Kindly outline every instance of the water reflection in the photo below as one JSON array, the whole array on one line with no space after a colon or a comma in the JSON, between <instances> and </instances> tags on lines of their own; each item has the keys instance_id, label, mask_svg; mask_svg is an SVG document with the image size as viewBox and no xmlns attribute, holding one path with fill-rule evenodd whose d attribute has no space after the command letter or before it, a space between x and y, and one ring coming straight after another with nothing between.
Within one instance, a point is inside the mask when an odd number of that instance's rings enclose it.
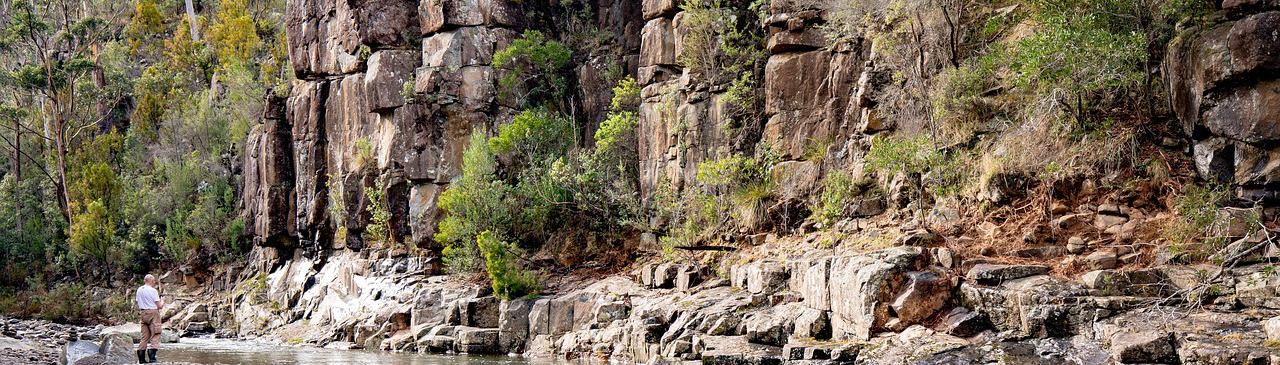
<instances>
[{"instance_id":1,"label":"water reflection","mask_svg":"<svg viewBox=\"0 0 1280 365\"><path fill-rule=\"evenodd\" d=\"M370 364L421 365L555 365L564 363L549 359L529 359L517 357L501 356L416 354L401 354L356 350L345 350L304 347L281 346L249 341L205 338L183 338L179 343L162 345L161 357L166 361L184 362L204 364L284 365L289 364L346 364L359 365Z\"/></svg>"}]
</instances>

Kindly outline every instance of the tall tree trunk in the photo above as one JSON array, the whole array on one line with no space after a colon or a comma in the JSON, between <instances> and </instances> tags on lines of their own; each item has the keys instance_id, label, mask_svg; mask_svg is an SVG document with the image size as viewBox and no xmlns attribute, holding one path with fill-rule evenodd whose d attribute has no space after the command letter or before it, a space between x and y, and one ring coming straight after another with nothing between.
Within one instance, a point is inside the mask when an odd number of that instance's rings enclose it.
<instances>
[{"instance_id":1,"label":"tall tree trunk","mask_svg":"<svg viewBox=\"0 0 1280 365\"><path fill-rule=\"evenodd\" d=\"M109 98L101 97L96 102L96 108L99 115L99 133L104 134L109 133L116 125L116 120L111 116L115 105L109 102ZM100 90L105 90L107 86L106 83L104 70L101 66L91 71L91 77L96 87ZM99 64L100 57L99 46L95 44L91 46L91 53L92 60L95 64Z\"/></svg>"},{"instance_id":2,"label":"tall tree trunk","mask_svg":"<svg viewBox=\"0 0 1280 365\"><path fill-rule=\"evenodd\" d=\"M55 145L58 165L57 167L58 181L56 185L59 205L66 221L70 225L72 222L72 215L70 209L70 205L69 196L67 188L67 174L66 163L67 145L65 129L65 122L59 113L55 125L58 129L55 133Z\"/></svg>"},{"instance_id":3,"label":"tall tree trunk","mask_svg":"<svg viewBox=\"0 0 1280 365\"><path fill-rule=\"evenodd\" d=\"M57 171L56 191L59 207L66 221L70 226L72 219L69 197L67 188L66 167L66 155L68 147L66 137L66 122L59 98L59 94L54 83L55 79L53 75L51 61L46 59L45 64L47 75L48 84L47 88L49 115L52 119L52 124L47 133L52 133L57 163Z\"/></svg>"},{"instance_id":4,"label":"tall tree trunk","mask_svg":"<svg viewBox=\"0 0 1280 365\"><path fill-rule=\"evenodd\" d=\"M21 149L22 137L22 132L20 124L20 118L14 115L13 122L13 130L15 131L13 159L14 182L15 196L15 213L16 229L20 241L24 241L25 237L23 217L23 204L24 198L21 193L22 189Z\"/></svg>"},{"instance_id":5,"label":"tall tree trunk","mask_svg":"<svg viewBox=\"0 0 1280 365\"><path fill-rule=\"evenodd\" d=\"M200 42L200 37L198 31L198 27L196 15L193 3L193 0L185 0L185 7L187 15L189 19L189 23L192 40L196 42Z\"/></svg>"}]
</instances>

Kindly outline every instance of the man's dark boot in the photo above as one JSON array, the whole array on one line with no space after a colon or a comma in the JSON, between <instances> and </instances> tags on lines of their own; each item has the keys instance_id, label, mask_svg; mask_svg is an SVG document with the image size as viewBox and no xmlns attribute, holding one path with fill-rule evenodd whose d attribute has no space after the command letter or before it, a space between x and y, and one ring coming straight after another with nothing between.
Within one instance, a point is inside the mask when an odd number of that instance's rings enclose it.
<instances>
[{"instance_id":1,"label":"man's dark boot","mask_svg":"<svg viewBox=\"0 0 1280 365\"><path fill-rule=\"evenodd\" d=\"M148 349L147 352L150 364L151 363L155 363L157 362L156 357L156 349Z\"/></svg>"},{"instance_id":2,"label":"man's dark boot","mask_svg":"<svg viewBox=\"0 0 1280 365\"><path fill-rule=\"evenodd\" d=\"M139 364L148 363L146 356L147 354L145 350L136 350L138 361Z\"/></svg>"}]
</instances>

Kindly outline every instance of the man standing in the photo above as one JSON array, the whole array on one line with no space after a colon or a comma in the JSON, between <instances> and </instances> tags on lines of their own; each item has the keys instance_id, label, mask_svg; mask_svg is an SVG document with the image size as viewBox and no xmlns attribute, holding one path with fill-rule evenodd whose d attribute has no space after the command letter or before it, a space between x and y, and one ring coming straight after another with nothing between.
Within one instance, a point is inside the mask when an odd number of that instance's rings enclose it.
<instances>
[{"instance_id":1,"label":"man standing","mask_svg":"<svg viewBox=\"0 0 1280 365\"><path fill-rule=\"evenodd\" d=\"M161 319L158 310L163 308L165 302L156 289L156 278L148 273L144 278L145 284L137 289L136 300L137 305L141 312L141 338L138 346L137 353L139 363L156 363L156 353L160 339L161 330ZM152 346L148 349L149 342Z\"/></svg>"}]
</instances>

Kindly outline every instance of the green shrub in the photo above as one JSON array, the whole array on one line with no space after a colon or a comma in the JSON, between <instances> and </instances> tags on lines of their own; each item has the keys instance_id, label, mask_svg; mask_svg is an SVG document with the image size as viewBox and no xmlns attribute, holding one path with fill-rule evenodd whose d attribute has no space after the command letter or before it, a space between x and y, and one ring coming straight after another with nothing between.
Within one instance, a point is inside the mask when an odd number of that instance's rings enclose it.
<instances>
[{"instance_id":1,"label":"green shrub","mask_svg":"<svg viewBox=\"0 0 1280 365\"><path fill-rule=\"evenodd\" d=\"M814 216L819 218L827 226L844 217L846 206L851 203L865 191L865 187L857 182L852 174L846 171L836 170L827 174L823 182L823 187L814 211Z\"/></svg>"},{"instance_id":2,"label":"green shrub","mask_svg":"<svg viewBox=\"0 0 1280 365\"><path fill-rule=\"evenodd\" d=\"M85 212L77 215L71 226L68 240L72 249L75 253L96 259L101 262L110 264L114 262L112 255L115 251L117 245L116 234L116 220L100 200L94 200L85 207Z\"/></svg>"},{"instance_id":3,"label":"green shrub","mask_svg":"<svg viewBox=\"0 0 1280 365\"><path fill-rule=\"evenodd\" d=\"M595 151L599 154L613 154L617 153L619 149L624 148L623 144L629 139L634 139L635 129L639 123L639 118L635 113L629 112L616 112L610 114L606 120L602 122L595 134Z\"/></svg>"},{"instance_id":4,"label":"green shrub","mask_svg":"<svg viewBox=\"0 0 1280 365\"><path fill-rule=\"evenodd\" d=\"M368 202L366 210L370 215L370 222L365 228L364 235L368 244L377 247L387 247L398 242L390 225L391 214L386 192L389 187L388 183L384 177L379 177L375 186L364 188L364 193Z\"/></svg>"},{"instance_id":5,"label":"green shrub","mask_svg":"<svg viewBox=\"0 0 1280 365\"><path fill-rule=\"evenodd\" d=\"M683 36L681 45L682 51L677 63L704 77L705 81L716 84L737 79L744 73L753 75L756 63L764 59L765 54L762 45L762 36L756 32L758 28L750 17L742 16L753 14L745 10L746 6L741 1L723 0L685 0L680 8L684 11L681 25Z\"/></svg>"},{"instance_id":6,"label":"green shrub","mask_svg":"<svg viewBox=\"0 0 1280 365\"><path fill-rule=\"evenodd\" d=\"M764 36L758 24L762 18L758 18L767 5L761 1L750 2L742 0L685 0L681 6L683 13L680 24L681 40L681 52L677 62L695 75L695 81L711 85L728 85L721 101L725 107L723 129L731 134L744 125L752 125L760 116L760 104L762 88L758 87L767 53L764 46Z\"/></svg>"},{"instance_id":7,"label":"green shrub","mask_svg":"<svg viewBox=\"0 0 1280 365\"><path fill-rule=\"evenodd\" d=\"M494 293L499 298L505 300L537 294L540 287L538 274L532 271L523 270L515 266L513 262L516 257L517 247L500 239L492 232L487 230L476 236L476 241L485 259L485 269L489 276Z\"/></svg>"},{"instance_id":8,"label":"green shrub","mask_svg":"<svg viewBox=\"0 0 1280 365\"><path fill-rule=\"evenodd\" d=\"M1214 11L1216 2L1207 0L1167 0L1162 3L1161 11L1162 15L1171 20L1175 21L1189 21L1193 23L1200 22Z\"/></svg>"},{"instance_id":9,"label":"green shrub","mask_svg":"<svg viewBox=\"0 0 1280 365\"><path fill-rule=\"evenodd\" d=\"M983 98L983 94L989 90L998 86L997 69L999 65L999 57L992 55L986 55L967 60L958 68L945 69L931 94L934 117L942 123L953 124L984 122L991 118L994 111Z\"/></svg>"},{"instance_id":10,"label":"green shrub","mask_svg":"<svg viewBox=\"0 0 1280 365\"><path fill-rule=\"evenodd\" d=\"M932 167L941 163L945 156L941 151L933 147L932 143L927 136L913 136L911 137L896 137L876 138L873 142L866 157L867 167L872 169L890 174L902 173L914 175L919 175L928 172Z\"/></svg>"},{"instance_id":11,"label":"green shrub","mask_svg":"<svg viewBox=\"0 0 1280 365\"><path fill-rule=\"evenodd\" d=\"M444 261L449 268L456 272L473 270L479 267L480 259L474 240L483 230L503 230L509 227L512 217L511 211L506 207L505 196L510 189L503 181L497 179L497 162L482 131L478 129L473 131L469 144L463 155L462 174L452 182L441 195L437 205L449 214L440 223L434 240L445 244Z\"/></svg>"},{"instance_id":12,"label":"green shrub","mask_svg":"<svg viewBox=\"0 0 1280 365\"><path fill-rule=\"evenodd\" d=\"M572 122L545 108L539 108L524 111L519 114L510 123L500 127L496 136L488 140L489 149L495 154L502 155L510 155L523 162L523 167L528 167L538 163L546 157L563 155L565 151L573 146L575 135Z\"/></svg>"},{"instance_id":13,"label":"green shrub","mask_svg":"<svg viewBox=\"0 0 1280 365\"><path fill-rule=\"evenodd\" d=\"M926 191L937 197L947 196L961 191L964 187L964 183L975 170L966 165L960 157L935 147L929 137L920 135L911 137L891 137L874 139L866 157L867 167L874 171L879 171L889 178L897 174L904 174L910 179L919 179L917 183L913 183L922 198Z\"/></svg>"},{"instance_id":14,"label":"green shrub","mask_svg":"<svg viewBox=\"0 0 1280 365\"><path fill-rule=\"evenodd\" d=\"M1211 183L1205 186L1189 185L1178 198L1175 207L1178 214L1178 219L1166 227L1166 234L1173 242L1172 249L1189 255L1191 259L1204 259L1224 248L1228 242L1232 219L1223 213L1223 205L1231 196L1227 186L1223 184ZM1245 220L1251 223L1258 221L1257 217L1251 217Z\"/></svg>"},{"instance_id":15,"label":"green shrub","mask_svg":"<svg viewBox=\"0 0 1280 365\"><path fill-rule=\"evenodd\" d=\"M338 173L329 173L326 182L326 187L328 199L327 210L330 220L336 226L334 237L335 242L346 242L348 233L347 222L345 183L343 178Z\"/></svg>"},{"instance_id":16,"label":"green shrub","mask_svg":"<svg viewBox=\"0 0 1280 365\"><path fill-rule=\"evenodd\" d=\"M616 112L633 111L637 109L641 101L640 98L641 89L634 78L627 76L619 81L613 89L613 96L611 100L611 109Z\"/></svg>"},{"instance_id":17,"label":"green shrub","mask_svg":"<svg viewBox=\"0 0 1280 365\"><path fill-rule=\"evenodd\" d=\"M1097 12L1082 13L1070 9L1062 12L1046 11L1039 17L1041 29L1016 44L1009 55L1014 72L1014 86L1034 91L1043 98L1053 98L1061 102L1074 119L1080 122L1093 110L1103 110L1123 98L1128 91L1140 85L1143 75L1139 67L1145 56L1146 35L1135 29L1117 29L1107 26L1112 20Z\"/></svg>"},{"instance_id":18,"label":"green shrub","mask_svg":"<svg viewBox=\"0 0 1280 365\"><path fill-rule=\"evenodd\" d=\"M716 202L712 204L705 199L694 206L696 210L698 206L705 208L713 205L722 210L726 206L733 207L729 215L738 225L745 227L754 227L765 219L763 202L772 195L776 183L773 169L781 159L780 152L763 143L754 156L748 157L741 154L735 154L717 159L704 161L698 166L697 180L714 188L722 188L727 190L727 196L716 196ZM728 201L719 201L723 198Z\"/></svg>"},{"instance_id":19,"label":"green shrub","mask_svg":"<svg viewBox=\"0 0 1280 365\"><path fill-rule=\"evenodd\" d=\"M513 70L498 80L504 94L514 96L522 107L527 108L553 104L560 107L569 86L563 72L572 62L572 51L561 43L547 37L544 33L534 30L529 30L524 32L521 38L513 41L511 45L494 53L492 65L499 68L509 68Z\"/></svg>"}]
</instances>

